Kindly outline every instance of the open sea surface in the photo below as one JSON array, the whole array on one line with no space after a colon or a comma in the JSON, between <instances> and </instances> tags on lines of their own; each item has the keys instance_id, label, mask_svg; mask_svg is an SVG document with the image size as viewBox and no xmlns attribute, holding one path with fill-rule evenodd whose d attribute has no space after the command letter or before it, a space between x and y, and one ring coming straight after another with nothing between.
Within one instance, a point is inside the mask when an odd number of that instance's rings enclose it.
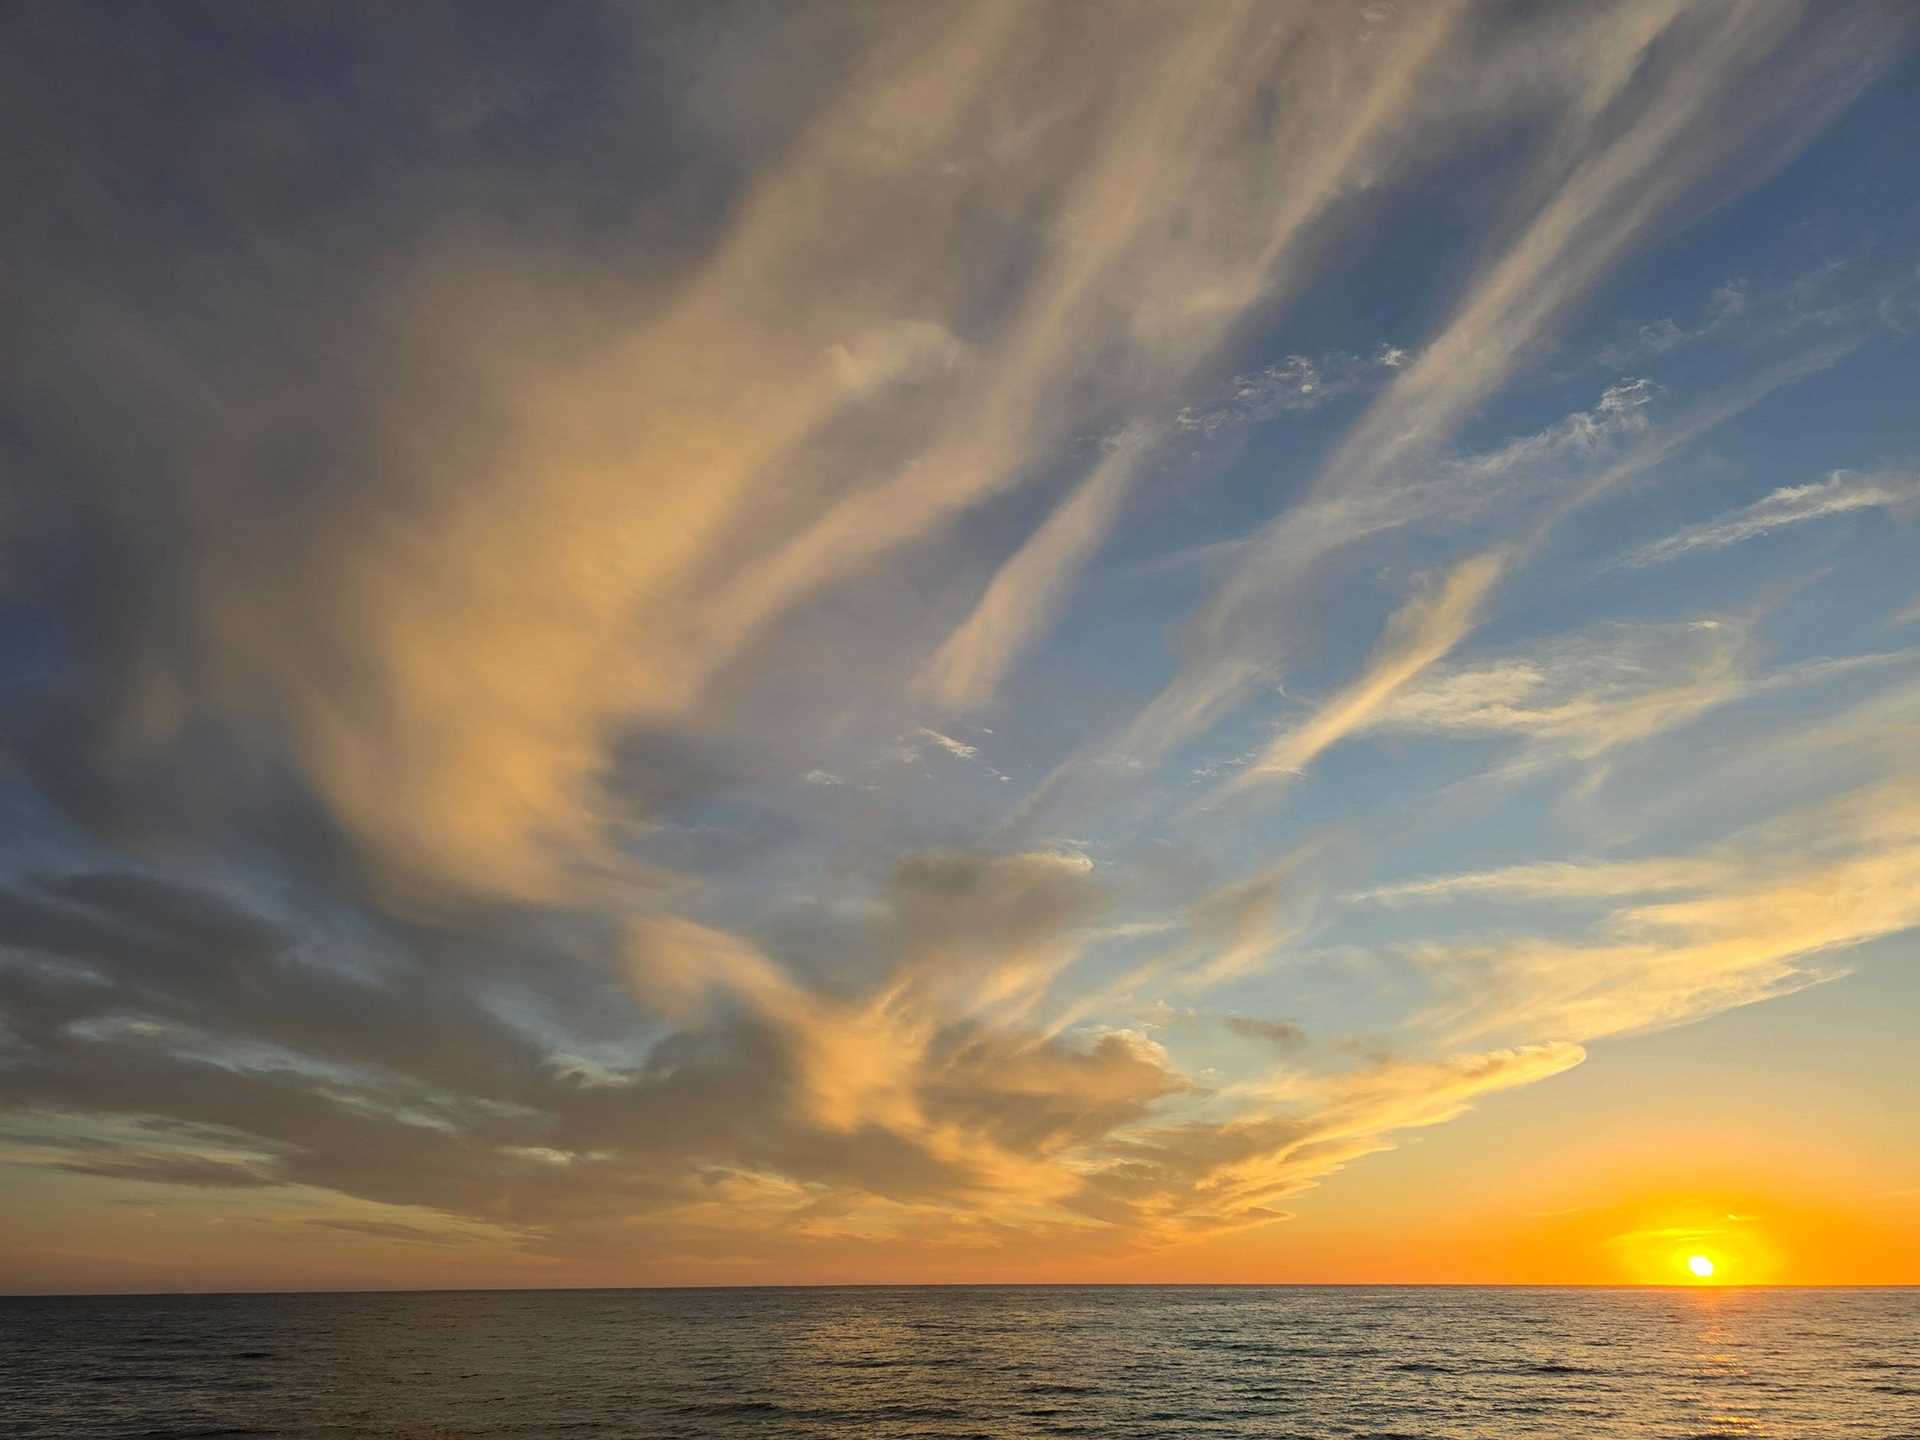
<instances>
[{"instance_id":1,"label":"open sea surface","mask_svg":"<svg viewBox=\"0 0 1920 1440\"><path fill-rule=\"evenodd\" d=\"M1920 1437L1920 1290L1588 1290L1459 1288L983 1287L334 1294L0 1299L0 1433L8 1437L377 1437L446 1440L458 1437L1047 1437L1577 1437Z\"/></svg>"}]
</instances>

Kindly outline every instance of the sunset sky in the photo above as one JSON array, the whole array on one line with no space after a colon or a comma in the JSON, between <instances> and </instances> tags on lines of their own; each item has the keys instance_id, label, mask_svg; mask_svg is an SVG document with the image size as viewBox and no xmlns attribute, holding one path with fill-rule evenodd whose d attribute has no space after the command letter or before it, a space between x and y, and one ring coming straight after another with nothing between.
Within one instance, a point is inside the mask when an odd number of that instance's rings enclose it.
<instances>
[{"instance_id":1,"label":"sunset sky","mask_svg":"<svg viewBox=\"0 0 1920 1440\"><path fill-rule=\"evenodd\" d=\"M1746 0L608 4L23 5L0 28L0 296L0 1291L1010 1280L1690 1282L1689 1257L1711 1257L1715 1282L1920 1283L1920 13L1904 0Z\"/></svg>"}]
</instances>

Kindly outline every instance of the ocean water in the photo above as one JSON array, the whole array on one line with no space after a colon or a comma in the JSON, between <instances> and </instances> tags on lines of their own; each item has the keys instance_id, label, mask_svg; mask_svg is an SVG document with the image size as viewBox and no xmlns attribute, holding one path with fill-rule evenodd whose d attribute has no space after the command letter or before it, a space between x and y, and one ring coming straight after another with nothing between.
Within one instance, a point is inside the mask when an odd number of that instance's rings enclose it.
<instances>
[{"instance_id":1,"label":"ocean water","mask_svg":"<svg viewBox=\"0 0 1920 1440\"><path fill-rule=\"evenodd\" d=\"M1232 1437L1920 1437L1920 1290L1625 1290L1192 1287L1045 1288L986 1287L430 1293L0 1299L0 1435L50 1437L663 1437Z\"/></svg>"}]
</instances>

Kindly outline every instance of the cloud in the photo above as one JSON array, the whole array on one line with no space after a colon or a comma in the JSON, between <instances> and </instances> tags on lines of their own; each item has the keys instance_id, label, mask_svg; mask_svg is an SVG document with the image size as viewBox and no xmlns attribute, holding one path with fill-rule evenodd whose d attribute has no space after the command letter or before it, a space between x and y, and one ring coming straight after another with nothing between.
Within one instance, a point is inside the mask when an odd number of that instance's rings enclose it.
<instances>
[{"instance_id":1,"label":"cloud","mask_svg":"<svg viewBox=\"0 0 1920 1440\"><path fill-rule=\"evenodd\" d=\"M1729 5L1681 14L1681 6L1647 5L1608 14L1591 54L1602 58L1575 73L1560 134L1527 186L1541 198L1524 223L1478 273L1442 331L1372 404L1319 469L1301 509L1349 501L1391 481L1396 471L1436 449L1573 302L1642 238L1667 208L1684 204L1738 146L1778 164L1814 132L1824 109L1865 81L1841 50L1786 46L1803 18L1796 5L1759 11ZM1182 673L1130 728L1131 748L1163 748L1219 714L1245 684L1249 657L1275 649L1255 619L1349 537L1338 526L1324 539L1282 515L1269 525L1192 626ZM1800 100L1817 93L1822 105L1800 110Z\"/></svg>"},{"instance_id":2,"label":"cloud","mask_svg":"<svg viewBox=\"0 0 1920 1440\"><path fill-rule=\"evenodd\" d=\"M1750 300L1745 279L1732 279L1714 288L1705 303L1702 321L1692 329L1684 328L1669 317L1641 325L1631 339L1604 347L1595 357L1596 363L1612 368L1642 363L1651 358L1661 357L1710 339L1738 323L1750 310Z\"/></svg>"},{"instance_id":3,"label":"cloud","mask_svg":"<svg viewBox=\"0 0 1920 1440\"><path fill-rule=\"evenodd\" d=\"M998 572L969 617L952 633L931 661L921 685L945 706L956 709L975 708L990 699L1010 666L1034 639L1039 628L1058 608L1065 589L1109 529L1119 505L1151 450L1151 435L1144 431L1128 431L1115 439L1101 463Z\"/></svg>"},{"instance_id":4,"label":"cloud","mask_svg":"<svg viewBox=\"0 0 1920 1440\"><path fill-rule=\"evenodd\" d=\"M285 1182L247 1165L203 1156L146 1154L133 1154L110 1158L60 1161L55 1168L71 1173L115 1180L196 1188L246 1189L276 1186Z\"/></svg>"},{"instance_id":5,"label":"cloud","mask_svg":"<svg viewBox=\"0 0 1920 1440\"><path fill-rule=\"evenodd\" d=\"M1223 1023L1231 1032L1244 1038L1257 1040L1284 1050L1296 1049L1305 1042L1305 1032L1301 1026L1289 1021L1264 1019L1247 1016L1234 1015L1225 1017Z\"/></svg>"},{"instance_id":6,"label":"cloud","mask_svg":"<svg viewBox=\"0 0 1920 1440\"><path fill-rule=\"evenodd\" d=\"M1355 1072L1295 1085L1286 1103L1222 1124L1193 1123L1147 1131L1118 1146L1119 1163L1093 1177L1094 1193L1104 1204L1160 1214L1155 1229L1164 1242L1174 1242L1288 1218L1275 1204L1301 1193L1357 1158L1390 1147L1395 1132L1446 1123L1487 1095L1561 1074L1585 1059L1580 1046L1558 1043L1452 1056L1431 1062L1381 1062Z\"/></svg>"},{"instance_id":7,"label":"cloud","mask_svg":"<svg viewBox=\"0 0 1920 1440\"><path fill-rule=\"evenodd\" d=\"M1055 1037L1107 1007L1136 999L1148 985L1165 984L1184 991L1209 990L1256 974L1286 945L1308 932L1324 886L1313 870L1321 846L1309 843L1260 868L1205 890L1190 902L1176 922L1157 924L1139 931L1146 935L1178 935L1165 949L1066 1004L1051 1020L1046 1033Z\"/></svg>"},{"instance_id":8,"label":"cloud","mask_svg":"<svg viewBox=\"0 0 1920 1440\"><path fill-rule=\"evenodd\" d=\"M97 1178L236 1187L301 1186L492 1227L558 1258L604 1245L608 1227L644 1217L655 1235L692 1247L777 1245L785 1235L945 1247L1041 1238L1064 1253L1119 1254L1278 1217L1269 1203L1384 1145L1397 1129L1442 1122L1482 1094L1554 1072L1578 1058L1572 1051L1468 1057L1299 1083L1261 1120L1155 1120L1192 1090L1162 1045L1135 1028L1100 1029L1083 1040L1051 1039L1022 1023L1032 996L1074 957L1099 900L1088 865L1072 855L927 853L900 866L869 937L880 963L857 982L811 983L741 936L660 917L635 928L629 974L647 1008L676 1022L628 1072L591 1085L557 1062L498 1067L484 1086L428 1047L349 1061L292 1017L250 1026L258 1058L200 1059L204 1033L126 1022L196 1008L192 970L130 988L136 962L92 952L87 973L7 968L6 1010L25 1045L0 1078L11 1104L139 1119L161 1132L244 1147L260 1158L244 1162L109 1149L54 1162ZM1195 919L1203 942L1254 955L1271 943L1273 883L1266 877L1218 892ZM312 1222L378 1239L451 1245L463 1230L330 1218ZM361 982L321 970L312 979L307 1008L360 993ZM1298 1035L1290 1024L1230 1017L1238 1032L1290 1049ZM464 1046L484 1047L488 1022L474 1012L449 1018ZM387 1006L430 978L401 971L383 987ZM98 886L106 919L134 892Z\"/></svg>"},{"instance_id":9,"label":"cloud","mask_svg":"<svg viewBox=\"0 0 1920 1440\"><path fill-rule=\"evenodd\" d=\"M1163 424L1242 318L1297 291L1338 203L1530 103L1481 60L1482 22L1448 2L1359 31L1336 7L1296 7L1277 20L1232 11L1129 13L1089 48L1073 18L969 5L928 26L876 13L853 22L834 74L744 97L741 117L716 116L703 77L734 95L733 56L676 34L608 38L668 51L687 84L639 92L615 65L610 105L687 107L696 136L730 123L795 137L773 164L722 171L736 189L658 265L535 252L524 224L466 202L413 262L340 263L335 234L384 234L411 186L337 187L314 210L343 217L323 234L268 213L234 213L235 261L213 282L144 289L118 276L83 307L49 290L35 373L89 379L33 433L134 559L121 599L98 596L90 627L101 689L81 701L92 723L43 730L47 764L122 812L141 803L141 777L222 747L221 807L270 807L297 783L373 883L550 901L618 874L621 830L660 819L607 789L608 759L635 729L752 733L774 750L826 720L845 695L767 658L840 587L885 584L884 557L912 545L957 586L966 570L932 551L966 512L1058 468L1081 436ZM1718 159L1789 112L1808 124L1857 89L1857 53L1829 41L1780 59L1796 10L1726 7L1682 25L1662 6L1633 5L1503 38L1566 112L1555 144L1539 157L1535 218L1475 285L1441 339L1405 361L1328 469L1331 491L1363 489L1401 453L1406 420L1434 439L1504 371L1460 363L1519 347ZM1138 454L1123 446L1067 497L936 644L925 684L945 705L979 705L1043 630L1139 476ZM555 101L539 75L487 65L442 97L472 121L432 128L452 196L484 165L476 135ZM1265 658L1210 655L1163 710L1187 726L1227 702ZM902 606L859 638L876 685L919 671L924 621ZM234 149L232 113L263 98L212 87L173 154ZM112 86L39 87L29 129L85 135L58 107L112 103ZM302 500L257 483L296 427L313 437ZM596 175L514 176L563 210ZM321 114L300 112L288 128L355 174ZM309 294L300 348L276 347L293 293ZM56 417L116 411L119 439ZM1644 65L1651 77L1630 118L1612 105ZM141 174L145 159L111 151L81 159ZM191 180L225 202L219 165Z\"/></svg>"},{"instance_id":10,"label":"cloud","mask_svg":"<svg viewBox=\"0 0 1920 1440\"><path fill-rule=\"evenodd\" d=\"M1760 500L1720 518L1692 526L1628 552L1614 563L1622 567L1639 568L1670 563L1698 552L1725 548L1743 543L1780 528L1865 509L1908 510L1920 501L1920 476L1904 471L1880 471L1864 474L1837 469L1821 482L1778 488Z\"/></svg>"},{"instance_id":11,"label":"cloud","mask_svg":"<svg viewBox=\"0 0 1920 1440\"><path fill-rule=\"evenodd\" d=\"M1304 9L1265 27L1226 11L1180 22L1143 12L1139 51L1106 50L1146 69L1139 82L1111 88L1110 97L1129 96L1092 163L1078 160L1062 206L1059 251L1041 271L1029 304L1011 327L978 408L965 409L904 476L830 508L736 593L724 626L743 631L872 555L942 527L959 510L1014 484L1020 475L1018 442L1063 433L1042 397L1078 379L1088 357L1116 346L1125 380L1106 401L1120 423L1154 421L1178 384L1217 345L1242 309L1287 283L1284 266L1292 239L1345 184L1348 168L1397 111L1411 75L1446 39L1460 6L1444 2L1393 28L1388 44L1355 48L1341 43L1340 27L1322 27ZM1076 513L1020 569L1033 573L1045 555L1068 567L1085 560L1108 505L1092 498L1125 483L1121 466L1101 485L1068 501ZM1138 197L1149 190L1186 204L1193 219L1170 244ZM1259 117L1262 77L1277 65L1291 78L1292 106ZM1114 310L1113 288L1171 300ZM1315 105L1329 91L1357 91L1357 104ZM1265 196L1257 220L1238 212L1248 193ZM1210 164L1192 163L1209 138L1223 146ZM1040 80L1051 98L1063 83L1057 64ZM1271 145L1262 130L1277 126L1299 143ZM1078 48L1064 36L1060 59L1071 71ZM1266 177L1253 192L1242 187L1257 174Z\"/></svg>"},{"instance_id":12,"label":"cloud","mask_svg":"<svg viewBox=\"0 0 1920 1440\"><path fill-rule=\"evenodd\" d=\"M1677 857L1664 877L1658 860L1579 873L1572 879L1593 882L1585 894L1634 901L1611 908L1593 937L1582 942L1544 938L1434 944L1412 951L1447 997L1436 1004L1428 1020L1457 1039L1511 1032L1579 1040L1665 1027L1795 991L1845 973L1844 952L1863 943L1920 926L1920 898L1899 879L1920 864L1920 809L1911 777L1899 776L1790 814L1701 856ZM1524 894L1551 893L1569 877L1522 872L1504 878ZM1491 887L1467 876L1467 889Z\"/></svg>"},{"instance_id":13,"label":"cloud","mask_svg":"<svg viewBox=\"0 0 1920 1440\"><path fill-rule=\"evenodd\" d=\"M459 1238L442 1231L402 1223L320 1217L313 1217L303 1222L311 1226L401 1243L443 1246L459 1243Z\"/></svg>"},{"instance_id":14,"label":"cloud","mask_svg":"<svg viewBox=\"0 0 1920 1440\"><path fill-rule=\"evenodd\" d=\"M1171 312L1151 308L1135 318L1135 330L1162 342L1171 323L1184 338L1178 367L1162 374L1157 388L1142 390L1104 460L997 574L975 609L935 655L923 685L954 707L976 706L990 696L1011 663L1057 610L1061 591L1086 563L1109 530L1170 410L1175 388L1224 336L1237 314L1258 298L1270 302L1297 282L1290 272L1293 244L1346 186L1348 167L1372 158L1369 148L1400 119L1412 75L1442 47L1460 7L1450 0L1392 28L1390 43L1360 51L1300 52L1295 82L1299 106L1284 119L1297 144L1277 146L1273 154L1292 156L1268 189L1270 213L1244 235L1262 241L1249 253L1228 249L1226 269L1201 277L1180 257L1191 299ZM1096 176L1096 183L1130 189L1148 182L1157 168L1186 165L1186 154L1160 149L1187 134L1192 118L1141 113L1140 144L1128 148L1121 174ZM1250 420L1267 408L1286 408L1286 398L1318 394L1323 385L1314 363L1301 359L1234 382L1234 415ZM1195 419L1185 406L1170 421L1174 430L1219 428L1217 412ZM1313 109L1310 98L1328 84L1358 93L1329 109ZM1219 114L1197 91L1180 101ZM1272 28L1262 45L1291 37L1283 25ZM1132 224L1143 223L1145 215L1123 202Z\"/></svg>"},{"instance_id":15,"label":"cloud","mask_svg":"<svg viewBox=\"0 0 1920 1440\"><path fill-rule=\"evenodd\" d=\"M1656 393L1650 381L1630 378L1606 388L1592 409L1572 412L1548 427L1489 450L1447 456L1436 465L1362 491L1310 497L1267 528L1265 535L1215 543L1153 561L1141 574L1243 559L1258 545L1289 556L1287 563L1302 581L1319 561L1346 547L1415 526L1458 526L1478 516L1530 507L1583 479L1575 494L1589 496L1630 479L1739 408L1739 400L1700 407L1678 418L1666 432L1655 430L1648 412ZM1153 754L1217 721L1254 683L1273 678L1273 663L1249 658L1221 658L1164 689L1130 724L1121 745Z\"/></svg>"},{"instance_id":16,"label":"cloud","mask_svg":"<svg viewBox=\"0 0 1920 1440\"><path fill-rule=\"evenodd\" d=\"M1520 435L1492 449L1451 454L1364 492L1330 496L1303 504L1282 522L1293 535L1288 545L1304 562L1311 555L1414 526L1457 525L1482 514L1521 513L1526 507L1582 478L1626 477L1656 462L1672 445L1655 431L1653 408L1659 390L1646 378L1626 378L1606 387L1590 409L1574 411L1536 432ZM1689 436L1694 430L1682 420L1676 428Z\"/></svg>"},{"instance_id":17,"label":"cloud","mask_svg":"<svg viewBox=\"0 0 1920 1440\"><path fill-rule=\"evenodd\" d=\"M1280 945L1304 931L1317 892L1302 870L1310 850L1248 877L1213 890L1193 907L1188 921L1198 953L1198 963L1188 968L1187 984L1205 989L1244 976L1267 959Z\"/></svg>"},{"instance_id":18,"label":"cloud","mask_svg":"<svg viewBox=\"0 0 1920 1440\"><path fill-rule=\"evenodd\" d=\"M1902 651L1836 656L1763 670L1756 662L1751 623L1732 617L1675 623L1605 624L1565 634L1546 644L1476 663L1435 667L1376 714L1371 725L1382 731L1460 738L1506 738L1521 746L1495 773L1510 780L1532 775L1552 765L1597 763L1614 752L1695 725L1717 710L1798 690L1817 690L1848 676L1902 665L1913 657Z\"/></svg>"},{"instance_id":19,"label":"cloud","mask_svg":"<svg viewBox=\"0 0 1920 1440\"><path fill-rule=\"evenodd\" d=\"M1658 465L1781 387L1837 364L1859 341L1842 338L1801 352L1709 394L1657 426L1645 412L1656 395L1650 381L1630 380L1608 387L1592 410L1572 413L1553 425L1486 452L1449 457L1430 478L1374 487L1372 491L1310 498L1269 526L1261 543L1287 555L1286 566L1302 594L1316 567L1336 550L1413 525L1462 522L1488 512L1514 519L1520 535L1507 556L1511 567L1533 557L1572 514ZM1187 670L1134 717L1120 742L1123 749L1156 756L1178 741L1216 723L1257 683L1275 679L1274 662L1226 656ZM1246 540L1232 542L1224 553L1242 559L1255 547Z\"/></svg>"},{"instance_id":20,"label":"cloud","mask_svg":"<svg viewBox=\"0 0 1920 1440\"><path fill-rule=\"evenodd\" d=\"M812 597L1025 478L1085 427L1156 408L1268 281L1281 231L1234 208L1249 178L1266 174L1282 211L1303 202L1284 160L1297 152L1334 189L1343 173L1315 148L1268 147L1254 129L1260 85L1277 64L1311 77L1395 64L1396 44L1351 51L1301 14L1268 26L1231 12L1132 15L1093 54L1069 20L979 4L928 25L875 16L855 25L852 72L786 98L793 145L734 196L723 224L656 286L621 279L623 266L530 255L507 222L483 218L434 243L424 266L339 265L320 242L287 237L282 268L313 280L339 328L308 358L273 366L273 308L217 307L189 286L186 301L233 323L177 327L161 300L108 287L92 311L48 315L52 371L91 375L85 404L121 405L161 473L196 478L164 486L134 583L192 598L176 610L135 602L101 617L126 671L109 697L120 749L163 755L199 723L236 727L299 773L334 819L376 857L383 880L545 898L606 869L604 759L630 725L713 725L725 676ZM285 510L252 484L295 415L325 438L311 464L356 479ZM119 473L97 436L55 434L80 474ZM369 232L380 229L385 192L341 197ZM1186 238L1169 241L1154 219L1167 202L1187 208ZM1020 270L1035 214L1047 216L1049 243ZM1082 376L1097 359L1118 380L1086 394ZM1149 317L1124 294L1169 296L1170 308ZM676 56L725 76L731 56ZM222 286L265 286L281 277L230 273ZM242 396L250 424L225 425L220 414ZM566 174L535 189L568 202Z\"/></svg>"},{"instance_id":21,"label":"cloud","mask_svg":"<svg viewBox=\"0 0 1920 1440\"><path fill-rule=\"evenodd\" d=\"M1395 695L1459 643L1475 623L1487 597L1507 569L1506 555L1492 550L1456 566L1431 592L1409 601L1389 619L1387 629L1362 675L1315 710L1307 720L1281 735L1234 782L1237 787L1258 778L1299 775L1322 752L1369 722Z\"/></svg>"},{"instance_id":22,"label":"cloud","mask_svg":"<svg viewBox=\"0 0 1920 1440\"><path fill-rule=\"evenodd\" d=\"M996 1194L1053 1194L1074 1184L1051 1154L1131 1118L1183 1083L1139 1045L1112 1036L1083 1051L1003 1027L1074 952L1095 898L1085 861L1058 853L978 858L933 854L903 864L875 941L888 963L856 992L837 995L802 982L745 939L680 920L655 919L635 932L631 973L651 1008L686 1022L613 1083L590 1084L475 1008L451 1008L436 1028L471 1060L438 1049L421 1016L393 1023L439 983L430 973L402 971L378 987L323 967L298 984L278 976L283 1004L240 1020L221 1062L205 1059L221 1010L210 1001L236 963L258 975L275 961L223 949L173 970L95 946L83 930L46 927L40 945L87 968L12 964L0 973L15 1052L0 1083L12 1105L140 1117L235 1138L265 1158L247 1163L139 1152L62 1157L61 1167L104 1178L234 1186L305 1185L505 1226L527 1238L590 1227L596 1217L669 1210L698 1192L702 1167L721 1166L965 1210ZM88 915L104 928L159 911L130 887L91 885ZM372 1023L357 1052L327 1037L341 1005L367 1012ZM420 1044L383 1046L386 1029L417 1032Z\"/></svg>"},{"instance_id":23,"label":"cloud","mask_svg":"<svg viewBox=\"0 0 1920 1440\"><path fill-rule=\"evenodd\" d=\"M1617 448L1624 442L1647 433L1652 423L1648 410L1658 392L1650 379L1629 377L1605 388L1592 410L1575 412L1540 432L1518 438L1493 451L1450 459L1445 466L1450 483L1468 492L1462 499L1506 489L1511 479L1589 458Z\"/></svg>"},{"instance_id":24,"label":"cloud","mask_svg":"<svg viewBox=\"0 0 1920 1440\"><path fill-rule=\"evenodd\" d=\"M931 729L921 727L914 732L912 738L931 744L959 759L969 760L978 758L979 752L978 748Z\"/></svg>"},{"instance_id":25,"label":"cloud","mask_svg":"<svg viewBox=\"0 0 1920 1440\"><path fill-rule=\"evenodd\" d=\"M1747 694L1754 686L1746 627L1730 621L1680 625L1604 626L1563 637L1534 651L1435 670L1400 692L1372 718L1378 729L1457 736L1506 736L1525 741L1528 748L1522 762L1528 769L1559 760L1591 761L1614 749L1688 723Z\"/></svg>"},{"instance_id":26,"label":"cloud","mask_svg":"<svg viewBox=\"0 0 1920 1440\"><path fill-rule=\"evenodd\" d=\"M1736 873L1726 861L1656 859L1594 863L1540 862L1484 871L1425 878L1376 887L1347 895L1349 901L1396 903L1484 895L1530 901L1593 900L1698 890L1732 881Z\"/></svg>"},{"instance_id":27,"label":"cloud","mask_svg":"<svg viewBox=\"0 0 1920 1440\"><path fill-rule=\"evenodd\" d=\"M893 749L894 757L903 763L916 764L931 750L941 752L955 760L965 762L982 770L1001 783L1009 783L1010 778L997 769L983 757L980 747L928 727L922 726L898 738Z\"/></svg>"},{"instance_id":28,"label":"cloud","mask_svg":"<svg viewBox=\"0 0 1920 1440\"><path fill-rule=\"evenodd\" d=\"M1234 375L1219 403L1204 407L1185 406L1173 417L1173 432L1211 437L1230 429L1263 422L1282 415L1308 413L1375 382L1380 371L1402 368L1410 358L1405 350L1382 343L1370 358L1338 352L1314 358L1296 354L1257 370Z\"/></svg>"},{"instance_id":29,"label":"cloud","mask_svg":"<svg viewBox=\"0 0 1920 1440\"><path fill-rule=\"evenodd\" d=\"M1147 1103L1185 1087L1156 1048L1114 1031L1082 1051L1025 1028L1034 1003L1085 943L1081 932L1099 903L1089 864L1080 856L1038 851L1004 857L933 853L910 858L895 871L877 941L886 962L854 993L837 997L804 987L770 959L735 939L679 923L650 925L637 936L635 976L644 993L681 1014L706 991L743 1006L753 1031L784 1079L772 1089L788 1096L791 1145L813 1147L834 1136L923 1178L912 1184L890 1174L869 1176L864 1188L970 1208L986 1196L1025 1196L1037 1203L1071 1192L1078 1184L1057 1153L1144 1114Z\"/></svg>"}]
</instances>

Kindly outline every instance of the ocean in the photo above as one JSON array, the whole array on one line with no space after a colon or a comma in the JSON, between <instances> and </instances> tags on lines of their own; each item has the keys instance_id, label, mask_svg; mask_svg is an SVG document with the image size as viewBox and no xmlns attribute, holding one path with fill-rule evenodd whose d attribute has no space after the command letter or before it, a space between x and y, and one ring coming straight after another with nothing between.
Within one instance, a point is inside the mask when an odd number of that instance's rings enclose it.
<instances>
[{"instance_id":1,"label":"ocean","mask_svg":"<svg viewBox=\"0 0 1920 1440\"><path fill-rule=\"evenodd\" d=\"M1920 1437L1920 1290L1578 1290L1541 1288L983 1287L400 1293L0 1299L0 1433L8 1437L368 1437L450 1440L454 1437L1044 1437L1592 1437Z\"/></svg>"}]
</instances>

